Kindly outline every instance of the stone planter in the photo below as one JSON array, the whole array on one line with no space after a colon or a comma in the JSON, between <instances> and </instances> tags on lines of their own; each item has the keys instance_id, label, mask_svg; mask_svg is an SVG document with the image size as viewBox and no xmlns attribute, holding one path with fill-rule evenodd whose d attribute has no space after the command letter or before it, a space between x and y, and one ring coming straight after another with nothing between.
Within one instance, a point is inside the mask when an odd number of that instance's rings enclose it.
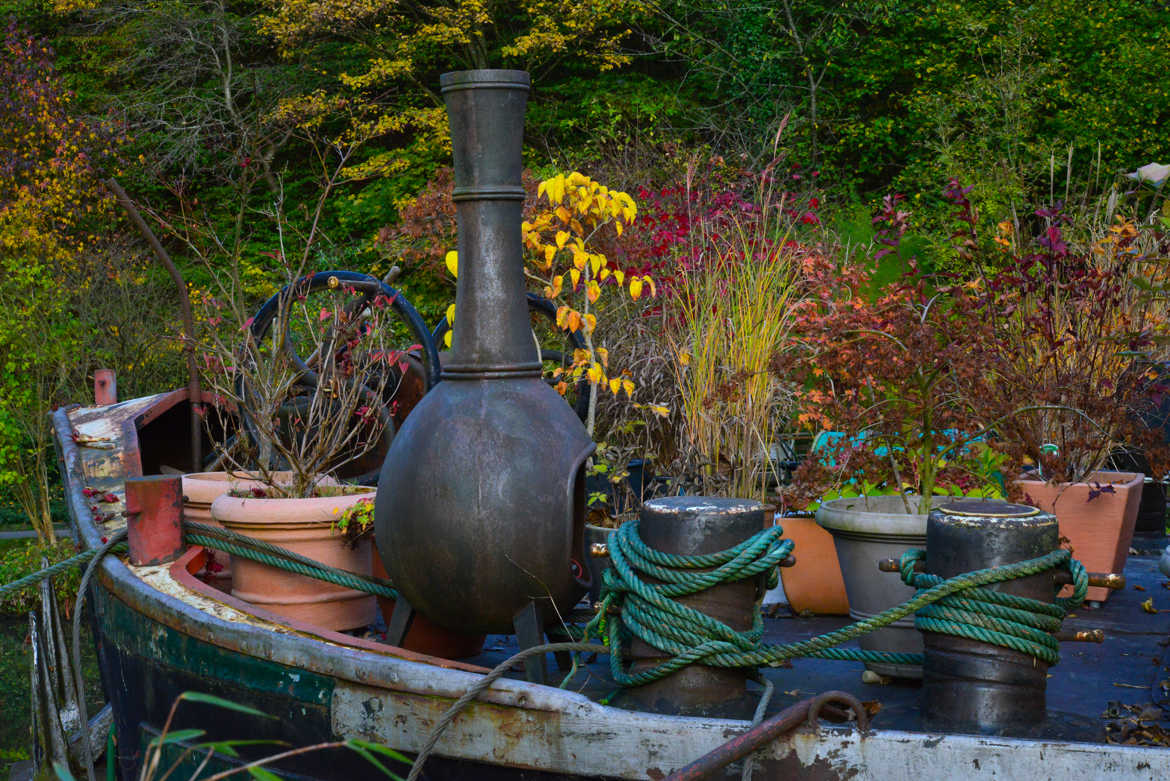
<instances>
[{"instance_id":1,"label":"stone planter","mask_svg":"<svg viewBox=\"0 0 1170 781\"><path fill-rule=\"evenodd\" d=\"M1122 573L1133 536L1145 478L1141 473L1100 471L1090 475L1087 482L1059 484L1027 479L1016 480L1015 486L1022 491L1024 502L1056 516L1061 536L1067 539L1073 555L1091 572ZM1090 586L1085 599L1104 603L1111 591L1103 587ZM1100 492L1101 485L1111 487L1113 492ZM1071 593L1071 586L1066 586L1061 593L1065 596ZM1097 494L1090 500L1090 493Z\"/></svg>"},{"instance_id":2,"label":"stone planter","mask_svg":"<svg viewBox=\"0 0 1170 781\"><path fill-rule=\"evenodd\" d=\"M862 498L842 498L822 503L816 514L816 522L832 534L848 598L850 618L859 620L872 617L913 597L916 590L904 584L898 574L881 572L876 565L881 559L897 558L909 548L925 548L928 514L906 514L903 499L897 495ZM915 629L913 616L907 616L888 626L859 638L860 647L865 650L905 653L923 653L922 635ZM884 675L909 678L921 678L921 665L867 664L867 668ZM952 500L954 497L937 497L935 503ZM915 505L917 497L910 497L911 507ZM800 562L801 552L796 549L795 554Z\"/></svg>"},{"instance_id":3,"label":"stone planter","mask_svg":"<svg viewBox=\"0 0 1170 781\"><path fill-rule=\"evenodd\" d=\"M369 488L338 496L301 499L237 497L224 493L211 504L211 515L226 528L285 548L329 566L365 575L372 574L372 541L368 536L351 549L332 527L339 514L351 505L374 494L375 489ZM240 557L232 557L233 596L287 618L331 630L351 629L366 626L374 620L377 606L373 595L339 586Z\"/></svg>"}]
</instances>

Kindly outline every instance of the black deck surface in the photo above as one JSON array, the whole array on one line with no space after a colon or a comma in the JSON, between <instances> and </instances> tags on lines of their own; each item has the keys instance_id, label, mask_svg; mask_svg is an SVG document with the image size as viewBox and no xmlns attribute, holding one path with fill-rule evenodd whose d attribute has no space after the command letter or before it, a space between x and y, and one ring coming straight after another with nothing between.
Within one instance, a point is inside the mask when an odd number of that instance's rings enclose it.
<instances>
[{"instance_id":1,"label":"black deck surface","mask_svg":"<svg viewBox=\"0 0 1170 781\"><path fill-rule=\"evenodd\" d=\"M1064 622L1067 630L1104 629L1105 643L1062 642L1060 663L1050 670L1047 695L1048 719L1030 730L1008 734L1039 739L1104 742L1106 724L1118 705L1143 707L1157 702L1165 707L1161 716L1170 719L1170 683L1170 581L1158 571L1158 556L1169 541L1163 536L1139 535L1132 544L1139 554L1130 556L1125 571L1127 585L1100 607L1084 606ZM896 678L879 684L862 683L863 666L859 663L797 658L790 668L768 668L764 673L777 687L768 710L773 713L795 702L827 690L844 690L864 701L878 700L882 708L873 721L876 729L923 730L919 712L921 683ZM847 625L847 617L802 617L790 615L766 619L766 643L782 643L815 636ZM608 673L608 657L601 657L576 676L569 686L599 700L617 689ZM490 636L482 655L468 661L493 667L518 650L513 636ZM618 707L635 707L618 692L609 702ZM559 683L560 675L550 655L548 661L552 683ZM1160 612L1148 613L1141 604L1149 598ZM1170 720L1163 720L1161 726L1170 727Z\"/></svg>"}]
</instances>

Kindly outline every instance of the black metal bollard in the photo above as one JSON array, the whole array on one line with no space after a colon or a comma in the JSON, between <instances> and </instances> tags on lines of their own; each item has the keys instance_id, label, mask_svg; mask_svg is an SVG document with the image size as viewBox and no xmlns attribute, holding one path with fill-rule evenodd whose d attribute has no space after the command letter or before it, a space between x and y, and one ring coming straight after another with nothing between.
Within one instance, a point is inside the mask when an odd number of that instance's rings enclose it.
<instances>
[{"instance_id":1,"label":"black metal bollard","mask_svg":"<svg viewBox=\"0 0 1170 781\"><path fill-rule=\"evenodd\" d=\"M946 634L924 632L925 650L922 717L928 728L988 733L1035 724L1045 719L1047 663L1014 650ZM926 571L945 578L975 570L1014 563L1052 553L1060 544L1056 517L1029 506L996 501L958 500L934 509L928 519ZM995 590L1047 602L1053 601L1057 592L1055 573L1051 571L987 587Z\"/></svg>"},{"instance_id":2,"label":"black metal bollard","mask_svg":"<svg viewBox=\"0 0 1170 781\"><path fill-rule=\"evenodd\" d=\"M657 499L645 503L640 514L639 535L647 545L665 553L691 555L717 552L734 546L771 525L773 509L754 500L683 496ZM754 668L719 668L693 664L661 680L629 690L625 696L644 709L665 713L696 715L741 716L750 713L757 698L747 697L746 683L756 673ZM766 584L766 575L720 585L677 601L725 623L738 632L751 628L755 605L762 595ZM635 639L629 648L633 671L648 669L665 660L661 650Z\"/></svg>"}]
</instances>

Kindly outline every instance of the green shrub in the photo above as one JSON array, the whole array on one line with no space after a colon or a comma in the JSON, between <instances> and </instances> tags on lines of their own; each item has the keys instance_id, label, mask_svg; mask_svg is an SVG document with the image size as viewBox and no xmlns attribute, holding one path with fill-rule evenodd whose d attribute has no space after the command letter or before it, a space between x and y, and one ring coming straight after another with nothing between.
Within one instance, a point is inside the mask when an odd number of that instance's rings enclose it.
<instances>
[{"instance_id":1,"label":"green shrub","mask_svg":"<svg viewBox=\"0 0 1170 781\"><path fill-rule=\"evenodd\" d=\"M71 539L63 539L51 546L44 546L34 540L0 541L0 585L7 584L34 573L42 568L42 559L47 559L50 565L76 555L76 546ZM35 583L16 592L0 597L0 615L23 615L39 606L38 588ZM80 581L81 567L76 567L55 576L54 581L59 597L64 601L72 601Z\"/></svg>"}]
</instances>

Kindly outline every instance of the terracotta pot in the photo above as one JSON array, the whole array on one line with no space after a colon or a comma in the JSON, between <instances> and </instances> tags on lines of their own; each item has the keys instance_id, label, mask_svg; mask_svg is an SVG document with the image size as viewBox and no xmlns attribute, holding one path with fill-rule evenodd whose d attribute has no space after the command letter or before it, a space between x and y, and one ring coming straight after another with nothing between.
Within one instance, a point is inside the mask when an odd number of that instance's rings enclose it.
<instances>
[{"instance_id":1,"label":"terracotta pot","mask_svg":"<svg viewBox=\"0 0 1170 781\"><path fill-rule=\"evenodd\" d=\"M263 488L266 484L247 472L219 472L188 473L182 476L183 506L183 519L215 526L222 526L212 515L210 508L215 499L230 491L248 490L252 488ZM232 573L230 555L222 551L207 549L212 555L205 570L197 575L202 579L226 593L232 591ZM274 472L273 477L278 481L285 478L291 479L292 472ZM325 485L337 485L336 480L325 476L320 482Z\"/></svg>"},{"instance_id":2,"label":"terracotta pot","mask_svg":"<svg viewBox=\"0 0 1170 781\"><path fill-rule=\"evenodd\" d=\"M481 634L474 635L456 632L434 624L423 615L416 612L401 646L407 650L448 659L456 659L474 656L481 652L487 635ZM377 602L385 623L389 628L396 605L396 601L387 597L377 596ZM373 574L378 577L386 578L388 576L375 545L373 560Z\"/></svg>"},{"instance_id":3,"label":"terracotta pot","mask_svg":"<svg viewBox=\"0 0 1170 781\"><path fill-rule=\"evenodd\" d=\"M849 602L832 534L811 518L793 517L777 518L775 522L783 527L784 537L796 543L792 553L797 563L791 567L781 567L780 572L784 590L789 605L793 611L827 615L845 615L849 613Z\"/></svg>"},{"instance_id":4,"label":"terracotta pot","mask_svg":"<svg viewBox=\"0 0 1170 781\"><path fill-rule=\"evenodd\" d=\"M1123 573L1133 535L1145 476L1139 473L1102 471L1091 474L1087 482L1058 484L1026 479L1017 480L1015 484L1024 494L1024 501L1056 516L1061 536L1068 539L1068 546L1089 572ZM1104 602L1111 593L1108 588L1090 586L1086 600ZM1090 501L1089 494L1099 485L1112 486L1113 492L1100 493ZM1071 587L1065 587L1061 595L1071 594Z\"/></svg>"},{"instance_id":5,"label":"terracotta pot","mask_svg":"<svg viewBox=\"0 0 1170 781\"><path fill-rule=\"evenodd\" d=\"M371 488L335 497L319 497L303 499L236 497L226 493L215 499L211 506L212 516L228 529L286 548L328 566L367 575L372 573L372 541L366 537L352 549L332 527L339 514L363 498L371 498L376 490ZM285 617L330 630L351 629L366 626L375 619L376 602L372 595L279 569L241 557L232 557L233 596Z\"/></svg>"}]
</instances>

